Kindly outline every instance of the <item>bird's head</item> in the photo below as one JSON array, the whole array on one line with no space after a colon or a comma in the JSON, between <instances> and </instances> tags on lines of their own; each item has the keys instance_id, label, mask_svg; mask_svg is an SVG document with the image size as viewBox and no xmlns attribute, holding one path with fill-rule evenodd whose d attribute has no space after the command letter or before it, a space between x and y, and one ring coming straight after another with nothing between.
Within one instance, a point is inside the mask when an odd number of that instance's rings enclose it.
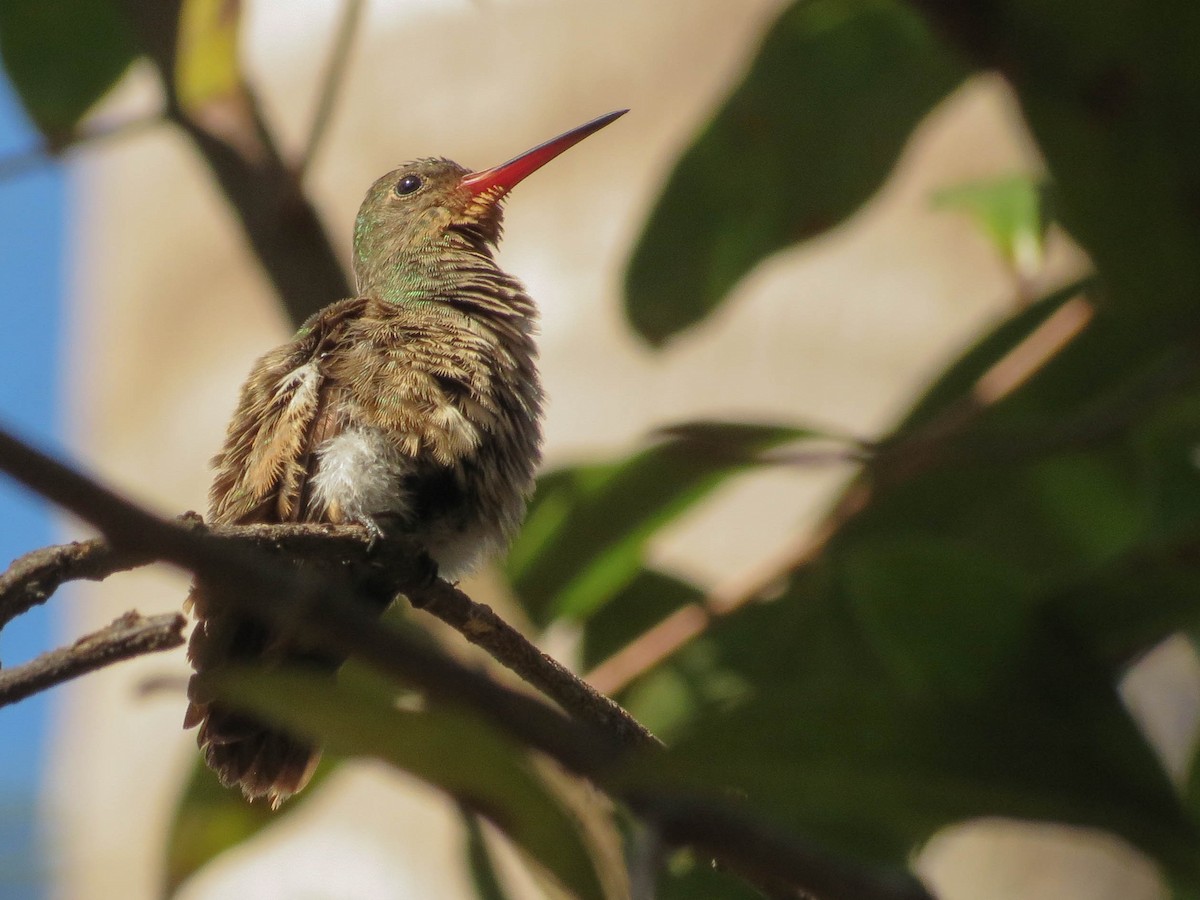
<instances>
[{"instance_id":1,"label":"bird's head","mask_svg":"<svg viewBox=\"0 0 1200 900\"><path fill-rule=\"evenodd\" d=\"M438 158L419 159L405 164L376 180L369 190L357 216L354 237L354 266L360 292L366 291L418 254L437 253L437 249L456 238L467 241L481 251L499 242L502 222L501 201L516 184L564 151L627 112L622 110L597 118L494 167L473 172L452 161Z\"/></svg>"}]
</instances>

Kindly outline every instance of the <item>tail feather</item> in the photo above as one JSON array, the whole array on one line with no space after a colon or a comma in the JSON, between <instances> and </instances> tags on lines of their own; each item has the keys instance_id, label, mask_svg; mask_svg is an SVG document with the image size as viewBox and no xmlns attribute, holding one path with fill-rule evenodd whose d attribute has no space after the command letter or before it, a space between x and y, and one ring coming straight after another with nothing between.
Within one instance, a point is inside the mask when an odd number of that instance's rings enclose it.
<instances>
[{"instance_id":1,"label":"tail feather","mask_svg":"<svg viewBox=\"0 0 1200 900\"><path fill-rule=\"evenodd\" d=\"M320 750L310 742L279 730L228 712L217 705L209 708L200 740L206 762L226 787L239 787L248 800L266 798L274 808L300 790L308 783L320 759ZM238 719L239 736L233 737L221 729L224 722L230 718Z\"/></svg>"},{"instance_id":2,"label":"tail feather","mask_svg":"<svg viewBox=\"0 0 1200 900\"><path fill-rule=\"evenodd\" d=\"M210 586L197 583L186 600L196 620L187 651L195 672L188 686L189 705L184 720L184 728L198 727L197 741L207 763L227 787L239 787L248 800L266 798L274 808L307 785L320 759L320 748L309 740L230 707L210 692L202 676L223 666L243 664L272 668L288 666L331 676L345 660L345 655L303 640L299 635L273 627L238 610L233 604L223 603ZM393 598L388 588L369 589L359 585L358 593L375 613L381 613Z\"/></svg>"},{"instance_id":3,"label":"tail feather","mask_svg":"<svg viewBox=\"0 0 1200 900\"><path fill-rule=\"evenodd\" d=\"M198 727L197 742L209 767L226 787L239 787L249 801L264 797L274 808L307 785L320 759L320 749L309 740L290 733L249 714L231 708L209 695L198 676L225 664L247 663L278 665L300 664L308 669L332 673L342 661L324 652L288 643L271 634L263 623L231 611L216 612L204 599L199 589L194 587L190 601L198 619L190 640L188 654L196 672L189 684L189 704L184 720L184 728Z\"/></svg>"}]
</instances>

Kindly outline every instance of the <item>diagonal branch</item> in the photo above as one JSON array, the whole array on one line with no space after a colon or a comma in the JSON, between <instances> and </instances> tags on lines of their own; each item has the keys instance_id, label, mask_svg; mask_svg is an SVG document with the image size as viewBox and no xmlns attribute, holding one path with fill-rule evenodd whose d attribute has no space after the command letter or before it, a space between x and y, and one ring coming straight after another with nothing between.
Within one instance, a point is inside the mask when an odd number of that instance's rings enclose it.
<instances>
[{"instance_id":1,"label":"diagonal branch","mask_svg":"<svg viewBox=\"0 0 1200 900\"><path fill-rule=\"evenodd\" d=\"M444 652L405 632L384 628L350 590L332 580L305 573L240 543L158 517L84 475L38 451L0 429L0 470L100 530L116 553L148 556L200 575L232 603L241 604L248 613L361 660L384 674L425 688L432 696L470 707L501 728L522 735L524 741L557 759L574 772L597 771L620 755L621 747L613 736L570 719L541 700L503 686L450 658Z\"/></svg>"},{"instance_id":2,"label":"diagonal branch","mask_svg":"<svg viewBox=\"0 0 1200 900\"><path fill-rule=\"evenodd\" d=\"M61 155L75 149L102 143L131 136L156 127L164 121L162 114L154 113L149 115L75 131L64 139L18 152L0 159L0 181L12 179L55 161Z\"/></svg>"},{"instance_id":3,"label":"diagonal branch","mask_svg":"<svg viewBox=\"0 0 1200 900\"><path fill-rule=\"evenodd\" d=\"M843 860L829 856L747 817L731 798L690 803L681 811L681 799L628 771L618 772L615 765L630 754L618 736L591 723L569 718L541 700L503 686L408 633L382 626L349 589L310 573L304 573L235 541L159 518L0 429L0 470L102 531L116 553L140 554L169 562L195 573L249 613L354 657L383 673L424 689L431 697L467 708L504 733L553 758L569 771L594 782L681 842L693 843L717 856L725 866L775 896L802 896L810 885L823 885L822 900L929 900L929 894L910 876L877 877Z\"/></svg>"},{"instance_id":4,"label":"diagonal branch","mask_svg":"<svg viewBox=\"0 0 1200 900\"><path fill-rule=\"evenodd\" d=\"M616 737L623 746L630 748L657 748L662 746L656 737L616 702L573 673L552 657L540 650L486 605L477 603L457 588L439 579L427 587L408 593L413 604L437 617L463 635L467 640L488 652L493 658L554 700L575 718L591 723Z\"/></svg>"},{"instance_id":5,"label":"diagonal branch","mask_svg":"<svg viewBox=\"0 0 1200 900\"><path fill-rule=\"evenodd\" d=\"M207 526L192 512L181 518L182 526L293 563L320 564L354 571L357 583L370 582L371 590L407 596L412 604L442 620L527 682L543 692L574 717L609 731L627 748L659 746L656 738L614 701L601 694L552 657L544 653L486 605L478 603L444 580L428 580L428 564L419 547L404 538L393 538L374 543L362 527L303 524L231 526ZM101 580L112 574L156 561L150 554L118 550L102 539L42 548L17 559L0 578L0 627L32 606L47 600L61 584L75 580Z\"/></svg>"},{"instance_id":6,"label":"diagonal branch","mask_svg":"<svg viewBox=\"0 0 1200 900\"><path fill-rule=\"evenodd\" d=\"M0 671L0 708L38 692L119 661L180 646L184 641L182 632L187 623L185 617L179 613L161 615L147 618L131 610L104 628L82 638L71 645L43 654L28 663Z\"/></svg>"},{"instance_id":7,"label":"diagonal branch","mask_svg":"<svg viewBox=\"0 0 1200 900\"><path fill-rule=\"evenodd\" d=\"M296 179L303 182L305 175L311 170L332 119L334 105L343 81L365 6L364 0L344 0L341 18L321 85L320 91L304 152L297 168Z\"/></svg>"},{"instance_id":8,"label":"diagonal branch","mask_svg":"<svg viewBox=\"0 0 1200 900\"><path fill-rule=\"evenodd\" d=\"M177 102L175 87L176 46L181 0L121 0L142 48L160 74L167 100L166 117L185 132L205 160L240 221L250 245L293 321L297 324L328 303L352 295L349 282L314 206L301 188L294 171L285 162L249 85L244 88L246 127L257 152L247 156L234 141L206 129L186 115Z\"/></svg>"}]
</instances>

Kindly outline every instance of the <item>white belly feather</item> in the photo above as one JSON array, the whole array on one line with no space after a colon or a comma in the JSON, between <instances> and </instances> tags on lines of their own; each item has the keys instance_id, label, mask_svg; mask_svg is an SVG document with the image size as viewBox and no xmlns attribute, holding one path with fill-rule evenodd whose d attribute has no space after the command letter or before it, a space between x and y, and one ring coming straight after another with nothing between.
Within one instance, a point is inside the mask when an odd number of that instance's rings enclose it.
<instances>
[{"instance_id":1,"label":"white belly feather","mask_svg":"<svg viewBox=\"0 0 1200 900\"><path fill-rule=\"evenodd\" d=\"M324 442L318 450L318 465L312 480L313 496L324 512L338 512L342 518L354 521L385 515L404 521L411 517L411 500L405 488L405 477L412 473L413 461L399 452L395 445L376 429L351 428Z\"/></svg>"}]
</instances>

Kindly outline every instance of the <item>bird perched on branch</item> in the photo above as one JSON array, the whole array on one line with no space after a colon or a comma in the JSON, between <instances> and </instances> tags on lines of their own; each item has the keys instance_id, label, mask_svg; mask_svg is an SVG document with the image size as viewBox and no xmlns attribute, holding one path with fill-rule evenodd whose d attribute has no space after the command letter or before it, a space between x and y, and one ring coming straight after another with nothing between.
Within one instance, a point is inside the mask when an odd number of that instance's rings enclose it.
<instances>
[{"instance_id":1,"label":"bird perched on branch","mask_svg":"<svg viewBox=\"0 0 1200 900\"><path fill-rule=\"evenodd\" d=\"M521 521L539 459L542 394L536 367L536 307L519 282L499 268L492 254L501 236L501 201L513 186L557 155L624 114L620 111L593 120L494 168L472 172L447 159L420 159L387 173L371 186L355 220L353 260L358 296L331 304L306 321L292 340L258 360L244 386L221 453L210 495L210 520L219 524L303 522L360 523L376 534L400 532L420 542L443 576L456 577L506 545ZM225 784L276 805L305 786L319 757L319 747L208 697L195 676L190 685L185 727L199 726L198 741L208 764ZM188 599L197 620L188 651L198 676L223 664L297 665L331 672L343 661L329 650L301 643L239 610L228 608L198 584Z\"/></svg>"}]
</instances>

